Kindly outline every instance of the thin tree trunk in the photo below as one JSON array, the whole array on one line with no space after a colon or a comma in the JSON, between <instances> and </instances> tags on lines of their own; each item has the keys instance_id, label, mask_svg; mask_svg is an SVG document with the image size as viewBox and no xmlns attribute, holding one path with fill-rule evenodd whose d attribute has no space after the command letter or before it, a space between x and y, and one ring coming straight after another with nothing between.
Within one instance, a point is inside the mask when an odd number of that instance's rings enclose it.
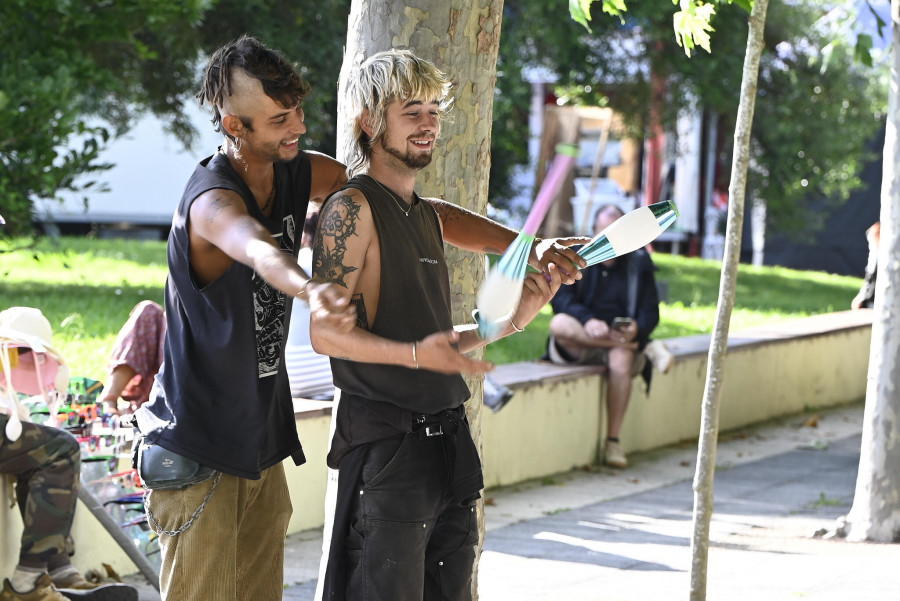
<instances>
[{"instance_id":1,"label":"thin tree trunk","mask_svg":"<svg viewBox=\"0 0 900 601\"><path fill-rule=\"evenodd\" d=\"M897 384L900 379L900 324L896 321L900 313L900 271L895 261L900 254L900 149L900 99L897 91L900 84L900 0L892 0L893 33L890 94L886 135L883 158L883 174L881 196L881 234L878 252L877 274L870 357L860 461L854 501L845 526L849 539L859 541L900 542L900 446L897 442L900 431L900 397L897 393Z\"/></svg>"},{"instance_id":2,"label":"thin tree trunk","mask_svg":"<svg viewBox=\"0 0 900 601\"><path fill-rule=\"evenodd\" d=\"M744 63L740 100L735 129L731 180L729 190L729 199L725 254L723 259L716 319L711 339L702 409L701 426L696 473L693 485L694 495L694 525L691 547L692 560L690 594L690 601L705 601L706 595L709 533L713 507L713 488L719 415L724 367L730 318L734 302L737 271L740 256L747 173L750 156L750 139L756 95L760 57L763 47L763 38L768 0L755 0L749 22L749 31Z\"/></svg>"},{"instance_id":3,"label":"thin tree trunk","mask_svg":"<svg viewBox=\"0 0 900 601\"><path fill-rule=\"evenodd\" d=\"M486 213L490 159L492 113L503 4L503 0L354 0L351 9L346 50L341 73L338 113L338 158L345 158L350 139L349 124L340 92L349 71L373 53L395 47L408 47L418 55L433 62L454 81L452 119L444 125L432 164L418 175L417 190L423 196L438 197L481 214ZM480 256L448 247L447 258L450 269L454 324L472 322L471 313L474 308L474 293L484 276L484 263ZM466 408L472 433L480 452L483 378L467 378L472 394ZM479 536L477 552L479 558L484 538L484 519L483 502L478 503ZM477 600L477 558L472 590Z\"/></svg>"},{"instance_id":4,"label":"thin tree trunk","mask_svg":"<svg viewBox=\"0 0 900 601\"><path fill-rule=\"evenodd\" d=\"M762 266L764 261L766 234L767 206L765 199L759 198L754 194L752 199L751 214L752 240L752 264L755 266Z\"/></svg>"}]
</instances>

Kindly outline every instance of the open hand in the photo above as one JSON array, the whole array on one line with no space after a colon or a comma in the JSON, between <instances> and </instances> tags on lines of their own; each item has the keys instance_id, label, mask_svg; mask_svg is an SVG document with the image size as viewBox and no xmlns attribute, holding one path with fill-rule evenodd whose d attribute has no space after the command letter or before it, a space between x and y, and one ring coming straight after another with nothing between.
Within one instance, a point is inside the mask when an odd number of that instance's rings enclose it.
<instances>
[{"instance_id":1,"label":"open hand","mask_svg":"<svg viewBox=\"0 0 900 601\"><path fill-rule=\"evenodd\" d=\"M433 333L416 344L416 355L419 369L426 369L440 373L453 374L457 373L474 374L482 374L493 370L493 363L472 359L461 354L458 349L459 333L455 331Z\"/></svg>"}]
</instances>

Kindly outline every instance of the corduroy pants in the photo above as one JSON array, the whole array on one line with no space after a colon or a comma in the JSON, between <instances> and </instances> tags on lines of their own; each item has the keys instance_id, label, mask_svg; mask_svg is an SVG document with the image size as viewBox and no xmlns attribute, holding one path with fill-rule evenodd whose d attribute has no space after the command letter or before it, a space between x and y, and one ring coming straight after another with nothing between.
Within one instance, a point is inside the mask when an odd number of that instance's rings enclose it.
<instances>
[{"instance_id":1,"label":"corduroy pants","mask_svg":"<svg viewBox=\"0 0 900 601\"><path fill-rule=\"evenodd\" d=\"M160 539L162 562L160 573L160 588L163 601L277 601L282 599L285 536L292 510L283 465L279 463L263 472L260 480L251 480L224 474L203 511L186 531L174 536L162 535ZM214 478L181 490L161 490L152 492L149 503L151 511L162 528L174 531L187 521L201 504L214 482Z\"/></svg>"}]
</instances>

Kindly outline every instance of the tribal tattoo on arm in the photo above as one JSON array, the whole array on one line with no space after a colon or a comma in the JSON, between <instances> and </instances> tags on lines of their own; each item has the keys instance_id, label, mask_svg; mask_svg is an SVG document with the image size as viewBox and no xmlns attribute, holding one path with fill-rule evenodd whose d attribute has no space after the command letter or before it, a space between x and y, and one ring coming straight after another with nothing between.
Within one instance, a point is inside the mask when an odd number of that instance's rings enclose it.
<instances>
[{"instance_id":1,"label":"tribal tattoo on arm","mask_svg":"<svg viewBox=\"0 0 900 601\"><path fill-rule=\"evenodd\" d=\"M344 263L347 239L356 235L356 228L361 207L348 195L340 195L327 203L319 219L315 241L313 246L314 258L313 272L316 280L340 284L346 288L345 276L359 268Z\"/></svg>"}]
</instances>

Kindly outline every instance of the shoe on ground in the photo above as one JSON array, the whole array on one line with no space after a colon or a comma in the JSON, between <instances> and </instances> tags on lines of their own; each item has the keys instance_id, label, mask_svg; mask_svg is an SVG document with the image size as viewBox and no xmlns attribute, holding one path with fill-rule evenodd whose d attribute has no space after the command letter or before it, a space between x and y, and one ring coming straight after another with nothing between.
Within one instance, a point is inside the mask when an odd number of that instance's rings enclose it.
<instances>
[{"instance_id":1,"label":"shoe on ground","mask_svg":"<svg viewBox=\"0 0 900 601\"><path fill-rule=\"evenodd\" d=\"M138 601L138 592L136 588L128 584L116 583L102 583L91 589L75 589L61 588L57 590L69 601Z\"/></svg>"},{"instance_id":2,"label":"shoe on ground","mask_svg":"<svg viewBox=\"0 0 900 601\"><path fill-rule=\"evenodd\" d=\"M662 340L653 340L646 345L644 353L659 372L666 375L674 363L674 356Z\"/></svg>"},{"instance_id":3,"label":"shoe on ground","mask_svg":"<svg viewBox=\"0 0 900 601\"><path fill-rule=\"evenodd\" d=\"M102 574L100 570L94 569L89 570L85 575L70 567L64 575L56 576L51 573L51 578L54 585L59 589L90 590L105 584L121 583L121 578L113 568L108 564L102 564L106 574Z\"/></svg>"},{"instance_id":4,"label":"shoe on ground","mask_svg":"<svg viewBox=\"0 0 900 601\"><path fill-rule=\"evenodd\" d=\"M138 601L138 592L134 587L121 583L121 578L111 566L104 563L105 576L98 570L93 569L88 571L85 576L74 569L64 575L53 579L53 585L70 601L80 600L101 601Z\"/></svg>"},{"instance_id":5,"label":"shoe on ground","mask_svg":"<svg viewBox=\"0 0 900 601\"><path fill-rule=\"evenodd\" d=\"M39 577L35 585L35 588L25 593L21 593L12 588L10 581L7 579L4 580L2 591L0 591L0 601L69 601L66 597L61 594L52 584L49 574L45 573Z\"/></svg>"},{"instance_id":6,"label":"shoe on ground","mask_svg":"<svg viewBox=\"0 0 900 601\"><path fill-rule=\"evenodd\" d=\"M628 462L619 442L607 440L603 459L603 463L608 466L623 469L628 468Z\"/></svg>"}]
</instances>

